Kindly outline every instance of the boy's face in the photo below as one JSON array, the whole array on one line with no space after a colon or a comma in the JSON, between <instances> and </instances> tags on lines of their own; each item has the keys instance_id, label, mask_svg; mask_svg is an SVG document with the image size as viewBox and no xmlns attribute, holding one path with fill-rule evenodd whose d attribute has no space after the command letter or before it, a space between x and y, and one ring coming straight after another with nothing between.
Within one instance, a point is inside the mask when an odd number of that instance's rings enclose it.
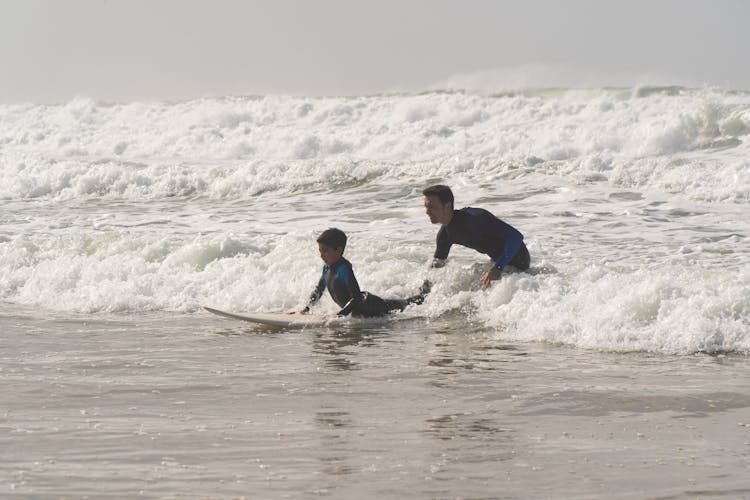
<instances>
[{"instance_id":1,"label":"boy's face","mask_svg":"<svg viewBox=\"0 0 750 500\"><path fill-rule=\"evenodd\" d=\"M320 256L324 263L330 267L336 264L341 258L344 250L343 247L334 248L329 246L322 243L318 243L319 250Z\"/></svg>"}]
</instances>

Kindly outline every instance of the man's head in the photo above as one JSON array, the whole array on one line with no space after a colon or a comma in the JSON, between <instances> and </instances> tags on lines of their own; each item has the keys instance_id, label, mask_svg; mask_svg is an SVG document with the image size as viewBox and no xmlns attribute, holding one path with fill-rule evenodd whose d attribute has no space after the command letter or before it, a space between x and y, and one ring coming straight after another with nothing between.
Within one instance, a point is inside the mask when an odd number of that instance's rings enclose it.
<instances>
[{"instance_id":1,"label":"man's head","mask_svg":"<svg viewBox=\"0 0 750 500\"><path fill-rule=\"evenodd\" d=\"M317 239L321 259L329 266L336 264L342 257L346 245L347 239L346 234L342 231L336 228L329 228L322 233Z\"/></svg>"},{"instance_id":2,"label":"man's head","mask_svg":"<svg viewBox=\"0 0 750 500\"><path fill-rule=\"evenodd\" d=\"M423 190L425 211L432 223L438 223L446 226L452 218L454 207L454 197L450 187L443 185L434 185Z\"/></svg>"}]
</instances>

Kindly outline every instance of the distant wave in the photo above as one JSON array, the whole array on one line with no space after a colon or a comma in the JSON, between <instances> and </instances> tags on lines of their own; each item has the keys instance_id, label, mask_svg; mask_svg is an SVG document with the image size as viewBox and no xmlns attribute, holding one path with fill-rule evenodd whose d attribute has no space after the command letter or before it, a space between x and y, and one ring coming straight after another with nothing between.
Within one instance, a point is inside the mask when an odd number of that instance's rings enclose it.
<instances>
[{"instance_id":1,"label":"distant wave","mask_svg":"<svg viewBox=\"0 0 750 500\"><path fill-rule=\"evenodd\" d=\"M559 89L555 88L525 89L487 95L456 90L358 97L233 96L177 102L98 103L84 98L58 105L0 105L0 173L6 181L0 187L0 199L151 198L181 196L236 197L267 191L292 192L305 186L369 182L384 177L410 179L461 174L478 179L515 172L565 176L685 194L700 200L745 203L750 197L748 146L750 131L750 93L670 86L629 88Z\"/></svg>"}]
</instances>

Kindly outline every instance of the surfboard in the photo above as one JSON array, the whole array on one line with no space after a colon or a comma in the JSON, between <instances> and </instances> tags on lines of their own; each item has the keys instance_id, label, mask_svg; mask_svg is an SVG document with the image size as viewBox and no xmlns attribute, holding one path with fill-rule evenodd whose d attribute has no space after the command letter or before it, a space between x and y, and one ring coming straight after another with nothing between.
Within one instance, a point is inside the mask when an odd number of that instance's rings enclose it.
<instances>
[{"instance_id":1,"label":"surfboard","mask_svg":"<svg viewBox=\"0 0 750 500\"><path fill-rule=\"evenodd\" d=\"M260 324L283 328L288 327L299 327L319 325L324 324L331 319L324 316L308 314L268 313L251 312L233 313L205 306L202 306L205 310L214 314L225 317Z\"/></svg>"}]
</instances>

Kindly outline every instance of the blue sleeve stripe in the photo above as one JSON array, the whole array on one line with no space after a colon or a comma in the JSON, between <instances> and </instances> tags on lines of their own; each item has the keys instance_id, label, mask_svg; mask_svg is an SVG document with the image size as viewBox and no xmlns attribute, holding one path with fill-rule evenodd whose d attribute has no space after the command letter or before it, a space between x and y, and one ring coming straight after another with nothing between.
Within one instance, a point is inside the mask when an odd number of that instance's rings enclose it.
<instances>
[{"instance_id":1,"label":"blue sleeve stripe","mask_svg":"<svg viewBox=\"0 0 750 500\"><path fill-rule=\"evenodd\" d=\"M338 280L339 279L348 287L350 283L349 276L350 276L350 272L344 266L340 266L336 273L337 275Z\"/></svg>"},{"instance_id":2,"label":"blue sleeve stripe","mask_svg":"<svg viewBox=\"0 0 750 500\"><path fill-rule=\"evenodd\" d=\"M510 239L507 240L502 254L495 262L495 267L502 271L505 268L515 255L519 249L523 240L522 235L517 231L513 231Z\"/></svg>"}]
</instances>

